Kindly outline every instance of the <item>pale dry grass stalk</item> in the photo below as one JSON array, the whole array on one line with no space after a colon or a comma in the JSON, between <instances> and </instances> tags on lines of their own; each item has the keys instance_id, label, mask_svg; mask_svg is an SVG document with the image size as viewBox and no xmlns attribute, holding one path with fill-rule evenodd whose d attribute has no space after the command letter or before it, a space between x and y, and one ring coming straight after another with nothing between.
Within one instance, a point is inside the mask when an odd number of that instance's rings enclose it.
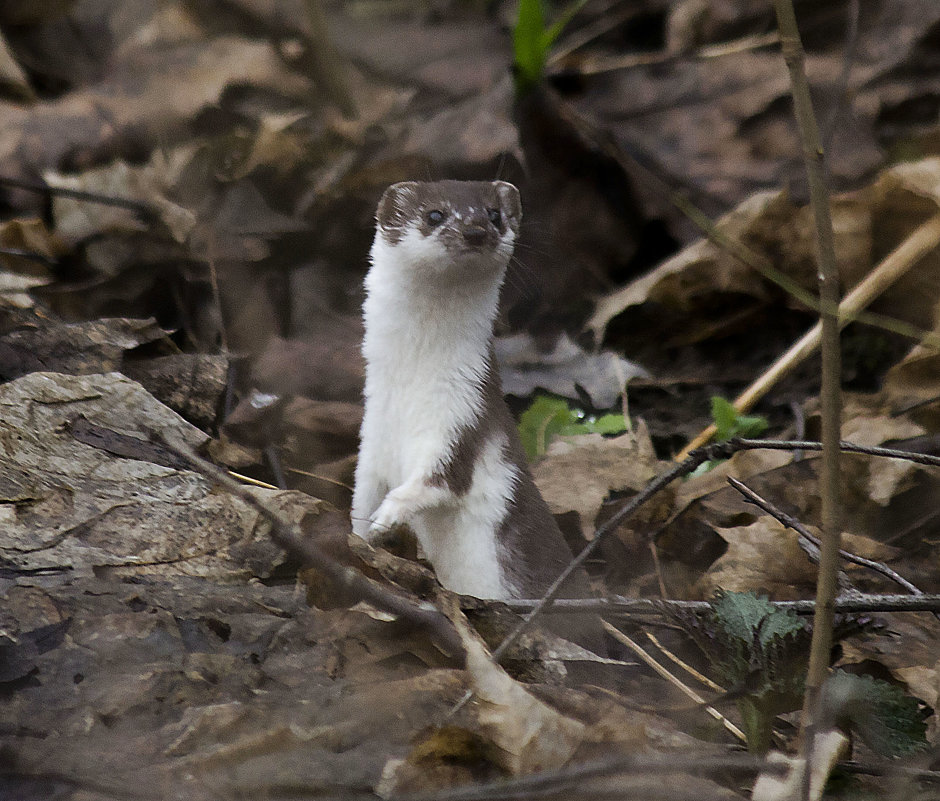
<instances>
[{"instance_id":1,"label":"pale dry grass stalk","mask_svg":"<svg viewBox=\"0 0 940 801\"><path fill-rule=\"evenodd\" d=\"M817 263L821 313L821 383L822 463L820 473L821 516L822 530L814 623L802 718L804 751L808 765L812 764L813 744L817 726L819 699L829 668L835 600L837 596L840 542L840 417L841 413L839 320L838 315L839 285L828 189L825 180L824 155L804 67L804 56L792 0L775 0L774 4L781 38L781 47L790 75L793 100L810 192L810 201L816 229ZM809 797L809 769L803 790L804 799Z\"/></svg>"}]
</instances>

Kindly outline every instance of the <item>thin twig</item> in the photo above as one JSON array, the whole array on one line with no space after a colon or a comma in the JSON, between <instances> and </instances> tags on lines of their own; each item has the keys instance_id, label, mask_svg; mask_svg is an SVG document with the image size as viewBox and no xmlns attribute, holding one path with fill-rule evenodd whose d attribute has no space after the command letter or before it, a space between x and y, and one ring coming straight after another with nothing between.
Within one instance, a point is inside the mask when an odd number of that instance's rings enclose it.
<instances>
[{"instance_id":1,"label":"thin twig","mask_svg":"<svg viewBox=\"0 0 940 801\"><path fill-rule=\"evenodd\" d=\"M727 446L729 455L741 450L753 450L757 449L803 451L822 451L823 445L819 441L799 440L761 440L741 438L736 438L719 444ZM933 455L876 446L866 446L840 440L839 445L840 451L884 458L895 458L927 466L940 466L940 457Z\"/></svg>"},{"instance_id":2,"label":"thin twig","mask_svg":"<svg viewBox=\"0 0 940 801\"><path fill-rule=\"evenodd\" d=\"M801 537L810 541L816 548L820 548L820 541L800 521L784 512L765 499L738 479L728 476L727 481L750 502L758 506L785 526L797 532ZM840 549L838 554L845 560L868 568L882 575L901 586L913 595L924 595L921 590L883 563L870 560L847 551Z\"/></svg>"},{"instance_id":3,"label":"thin twig","mask_svg":"<svg viewBox=\"0 0 940 801\"><path fill-rule=\"evenodd\" d=\"M685 751L680 760L669 754L632 754L594 761L557 770L544 770L525 776L492 783L435 790L429 793L425 792L390 796L390 801L484 801L491 798L506 801L523 798L546 797L575 789L590 780L621 775L667 775L693 773L705 771L739 770L753 772L771 771L781 774L785 767L768 763L763 758L741 753L691 753ZM701 788L695 788L697 795L687 797L701 799ZM616 797L623 798L625 793L621 787Z\"/></svg>"},{"instance_id":4,"label":"thin twig","mask_svg":"<svg viewBox=\"0 0 940 801\"><path fill-rule=\"evenodd\" d=\"M645 635L659 651L664 656L702 684L714 691L720 693L725 693L726 691L706 676L695 669L665 647L651 631L644 631Z\"/></svg>"},{"instance_id":5,"label":"thin twig","mask_svg":"<svg viewBox=\"0 0 940 801\"><path fill-rule=\"evenodd\" d=\"M576 66L575 73L580 76L588 76L647 66L658 66L695 60L708 60L770 47L780 42L778 34L774 32L769 34L750 35L737 40L705 46L695 51L678 53L670 52L642 53L611 57L595 56L585 59Z\"/></svg>"},{"instance_id":6,"label":"thin twig","mask_svg":"<svg viewBox=\"0 0 940 801\"><path fill-rule=\"evenodd\" d=\"M354 488L339 480L328 477L321 474L315 473L298 468L291 467L287 467L287 472L292 474L301 475L333 485L352 492Z\"/></svg>"},{"instance_id":7,"label":"thin twig","mask_svg":"<svg viewBox=\"0 0 940 801\"><path fill-rule=\"evenodd\" d=\"M215 254L217 250L216 231L211 231L208 240L208 256L206 260L209 275L213 301L217 311L219 324L219 345L221 354L226 356L230 353L229 349L225 316L225 311L223 307L220 284L216 267Z\"/></svg>"},{"instance_id":8,"label":"thin twig","mask_svg":"<svg viewBox=\"0 0 940 801\"><path fill-rule=\"evenodd\" d=\"M56 196L127 209L138 213L146 219L155 218L158 213L156 208L145 202L131 199L104 195L81 190L52 186L42 183L13 178L6 176L0 176L0 185L7 186L27 191Z\"/></svg>"},{"instance_id":9,"label":"thin twig","mask_svg":"<svg viewBox=\"0 0 940 801\"><path fill-rule=\"evenodd\" d=\"M557 599L546 613L594 612L601 614L617 614L633 616L663 616L675 611L703 612L712 609L708 601L666 600L617 596L603 598ZM940 594L896 595L853 594L835 599L835 609L837 613L908 612L940 612ZM776 607L802 615L813 615L815 610L815 600L796 600L792 601L771 601ZM529 612L539 603L538 599L515 599L499 602L519 613ZM479 608L477 601L468 608Z\"/></svg>"},{"instance_id":10,"label":"thin twig","mask_svg":"<svg viewBox=\"0 0 940 801\"><path fill-rule=\"evenodd\" d=\"M615 28L633 16L637 15L637 10L629 4L619 12L612 13L608 12L600 16L596 20L573 32L566 34L562 42L554 47L546 62L546 67L552 67L564 61L570 54Z\"/></svg>"},{"instance_id":11,"label":"thin twig","mask_svg":"<svg viewBox=\"0 0 940 801\"><path fill-rule=\"evenodd\" d=\"M857 319L861 311L924 257L940 244L940 213L918 227L839 303L831 308L838 308L838 326L842 327ZM822 325L817 323L781 356L732 403L739 414L749 411L781 379L801 363L818 348L822 338ZM693 450L708 442L716 433L715 425L710 425L691 441L675 459L680 460ZM820 306L821 310L827 307L824 301Z\"/></svg>"},{"instance_id":12,"label":"thin twig","mask_svg":"<svg viewBox=\"0 0 940 801\"><path fill-rule=\"evenodd\" d=\"M821 418L822 460L819 478L822 530L815 611L802 717L806 764L812 767L814 737L820 724L819 703L822 687L828 673L834 620L834 602L838 592L839 556L841 534L840 469L841 368L839 303L840 291L829 195L826 183L824 156L804 66L805 58L792 0L774 0L782 51L790 74L791 89L809 187L816 236L817 270L821 308ZM808 767L803 784L803 799L809 799L812 769Z\"/></svg>"},{"instance_id":13,"label":"thin twig","mask_svg":"<svg viewBox=\"0 0 940 801\"><path fill-rule=\"evenodd\" d=\"M198 456L189 447L177 442L171 442L163 435L156 432L153 436L185 462L191 469L207 478L258 512L272 527L271 538L282 548L303 563L316 569L347 591L378 608L385 610L418 627L426 629L434 640L448 655L462 663L465 653L459 637L449 620L436 609L426 604L419 604L398 593L392 592L353 568L342 564L331 558L309 538L305 536L297 524L285 519L248 489L232 479L217 467Z\"/></svg>"}]
</instances>

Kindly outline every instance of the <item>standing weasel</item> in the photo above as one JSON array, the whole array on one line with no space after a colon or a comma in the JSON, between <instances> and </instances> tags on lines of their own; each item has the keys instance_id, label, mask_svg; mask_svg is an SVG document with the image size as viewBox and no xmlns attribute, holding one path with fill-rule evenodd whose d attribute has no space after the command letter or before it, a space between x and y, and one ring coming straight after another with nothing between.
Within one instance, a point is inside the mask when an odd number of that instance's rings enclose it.
<instances>
[{"instance_id":1,"label":"standing weasel","mask_svg":"<svg viewBox=\"0 0 940 801\"><path fill-rule=\"evenodd\" d=\"M366 362L365 406L352 509L354 533L374 541L395 524L407 524L414 532L443 585L459 593L494 599L540 597L573 556L529 472L514 420L503 398L493 350L493 330L500 290L519 229L521 208L518 190L510 183L445 181L434 183L403 182L389 186L378 205L376 233L366 282L364 357ZM571 594L584 594L587 584L585 575L573 576Z\"/></svg>"}]
</instances>

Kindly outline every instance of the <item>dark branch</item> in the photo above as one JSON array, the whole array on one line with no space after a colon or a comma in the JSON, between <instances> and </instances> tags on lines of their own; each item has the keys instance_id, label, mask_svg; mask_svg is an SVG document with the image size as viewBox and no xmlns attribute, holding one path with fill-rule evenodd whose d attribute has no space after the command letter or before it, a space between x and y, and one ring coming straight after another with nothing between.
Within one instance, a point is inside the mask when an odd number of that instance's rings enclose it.
<instances>
[{"instance_id":1,"label":"dark branch","mask_svg":"<svg viewBox=\"0 0 940 801\"><path fill-rule=\"evenodd\" d=\"M558 599L547 612L581 612L612 613L632 615L661 615L674 610L704 611L710 608L708 601L691 601L630 598L619 596L610 596L606 598ZM835 611L840 613L897 612L940 612L940 594L898 595L855 594L838 597L835 602ZM788 609L803 615L814 614L815 600L796 600L792 601L772 601L774 605L782 609ZM499 602L520 613L533 609L540 601L519 599ZM467 602L467 608L476 608L483 602L475 599Z\"/></svg>"}]
</instances>

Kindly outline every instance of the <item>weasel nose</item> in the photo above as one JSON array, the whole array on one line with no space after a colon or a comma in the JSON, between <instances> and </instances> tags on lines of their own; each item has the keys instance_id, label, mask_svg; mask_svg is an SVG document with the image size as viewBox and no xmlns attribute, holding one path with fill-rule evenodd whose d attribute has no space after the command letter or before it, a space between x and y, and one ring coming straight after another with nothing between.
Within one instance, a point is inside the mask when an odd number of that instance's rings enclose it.
<instances>
[{"instance_id":1,"label":"weasel nose","mask_svg":"<svg viewBox=\"0 0 940 801\"><path fill-rule=\"evenodd\" d=\"M471 224L463 228L463 236L466 242L471 245L479 245L484 243L487 237L488 233L484 226Z\"/></svg>"}]
</instances>

